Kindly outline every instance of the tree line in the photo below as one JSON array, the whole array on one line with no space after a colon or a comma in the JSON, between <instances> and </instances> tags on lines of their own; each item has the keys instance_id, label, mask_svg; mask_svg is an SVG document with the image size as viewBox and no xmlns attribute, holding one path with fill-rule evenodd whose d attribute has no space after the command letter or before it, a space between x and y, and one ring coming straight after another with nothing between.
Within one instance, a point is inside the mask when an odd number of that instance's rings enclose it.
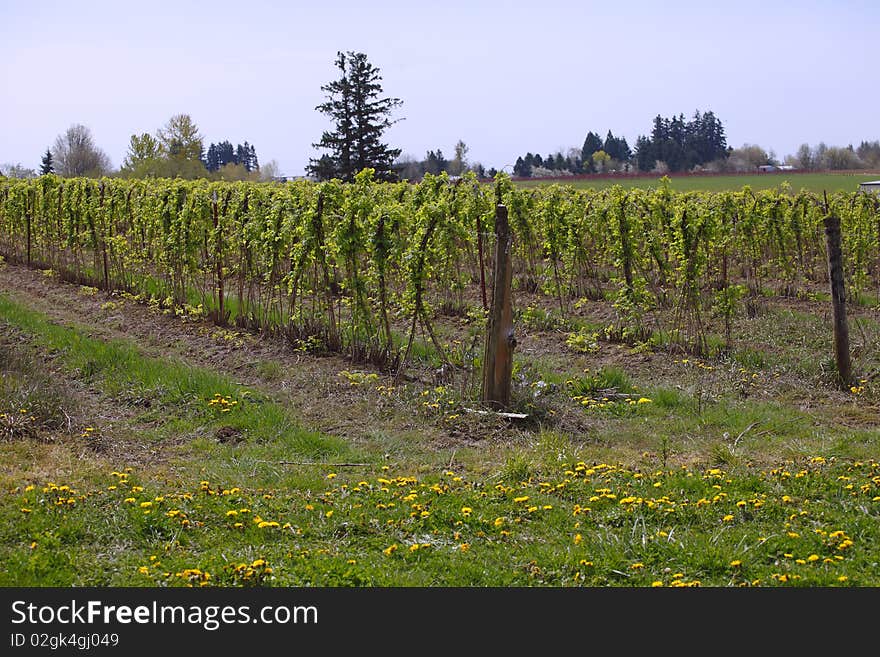
<instances>
[{"instance_id":1,"label":"tree line","mask_svg":"<svg viewBox=\"0 0 880 657\"><path fill-rule=\"evenodd\" d=\"M331 119L331 125L312 146L323 153L308 160L307 175L317 181L335 179L350 183L364 168L371 168L379 181L419 180L426 175L475 173L478 178L494 177L498 170L467 161L468 146L461 140L456 143L452 160L445 157L441 149L429 150L422 160L403 155L384 140L384 132L400 120L391 114L404 103L401 99L384 95L380 70L361 52L339 51L335 61L340 77L322 86L326 101L314 108ZM661 174L686 171L733 172L753 171L763 165L781 165L775 154L749 143L736 150L728 145L723 122L711 111L696 111L689 120L682 113L671 117L655 116L650 134L638 136L632 149L626 140L608 130L604 139L590 130L581 147L546 155L529 152L516 158L512 173L518 177L556 177L581 174L636 171ZM210 144L206 151L203 137L189 114L177 114L155 133L132 134L119 177L205 178L227 180L271 180L277 176L277 164L273 161L261 167L254 146L247 141L234 147L228 139ZM110 158L95 144L88 127L75 123L44 153L39 173L56 173L64 177L99 176L110 173ZM785 157L785 163L800 169L855 169L880 168L880 141L863 141L857 148L802 144L796 154ZM8 177L33 177L38 173L21 165L2 165Z\"/></svg>"},{"instance_id":2,"label":"tree line","mask_svg":"<svg viewBox=\"0 0 880 657\"><path fill-rule=\"evenodd\" d=\"M171 117L165 125L153 134L148 132L132 134L121 167L114 172L109 157L96 143L90 129L82 124L73 124L63 133L57 136L54 142L42 155L39 172L17 165L5 165L0 173L12 178L26 178L53 173L66 178L115 175L124 178L166 178L232 180L268 180L277 173L277 164L273 161L261 170L255 147L247 141L234 147L229 140L211 143L206 152L204 138L190 115L178 114Z\"/></svg>"}]
</instances>

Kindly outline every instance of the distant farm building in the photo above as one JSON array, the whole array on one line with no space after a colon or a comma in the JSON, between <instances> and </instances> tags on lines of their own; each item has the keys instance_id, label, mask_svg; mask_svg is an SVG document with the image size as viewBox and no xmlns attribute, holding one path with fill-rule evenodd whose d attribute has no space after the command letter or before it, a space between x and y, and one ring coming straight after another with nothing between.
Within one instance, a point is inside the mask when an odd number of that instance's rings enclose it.
<instances>
[{"instance_id":1,"label":"distant farm building","mask_svg":"<svg viewBox=\"0 0 880 657\"><path fill-rule=\"evenodd\" d=\"M762 165L758 167L759 171L764 172L787 171L791 171L795 169L795 167L791 165L772 165L768 164L766 165Z\"/></svg>"},{"instance_id":2,"label":"distant farm building","mask_svg":"<svg viewBox=\"0 0 880 657\"><path fill-rule=\"evenodd\" d=\"M880 194L880 180L879 180L860 183L859 188L860 191L874 192Z\"/></svg>"}]
</instances>

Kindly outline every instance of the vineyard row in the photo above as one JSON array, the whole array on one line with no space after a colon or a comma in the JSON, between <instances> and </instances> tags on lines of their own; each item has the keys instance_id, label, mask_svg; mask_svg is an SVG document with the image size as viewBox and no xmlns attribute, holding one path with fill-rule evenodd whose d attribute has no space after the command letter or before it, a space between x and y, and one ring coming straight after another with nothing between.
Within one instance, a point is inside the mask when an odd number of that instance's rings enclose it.
<instances>
[{"instance_id":1,"label":"vineyard row","mask_svg":"<svg viewBox=\"0 0 880 657\"><path fill-rule=\"evenodd\" d=\"M379 183L367 169L352 183L297 181L285 184L164 180L64 179L53 176L0 182L0 254L9 261L53 271L65 279L208 316L218 323L283 334L299 343L317 346L389 367L406 360L404 347L420 324L442 355L443 346L434 329L437 314L484 313L491 274L496 204L507 206L513 235L514 291L540 295L563 318L582 300L611 300L617 316L604 337L636 342L652 334L652 318L666 312L669 339L695 352L708 350L709 324L714 321L729 343L731 321L746 298L768 294L796 295L828 280L822 219L832 212L841 218L847 291L850 298L876 301L880 287L880 197L863 192L821 195L789 189L675 193L664 183L653 189L579 190L559 184L524 190L499 173L494 185L481 184L469 174L459 179L429 175L420 183Z\"/></svg>"}]
</instances>

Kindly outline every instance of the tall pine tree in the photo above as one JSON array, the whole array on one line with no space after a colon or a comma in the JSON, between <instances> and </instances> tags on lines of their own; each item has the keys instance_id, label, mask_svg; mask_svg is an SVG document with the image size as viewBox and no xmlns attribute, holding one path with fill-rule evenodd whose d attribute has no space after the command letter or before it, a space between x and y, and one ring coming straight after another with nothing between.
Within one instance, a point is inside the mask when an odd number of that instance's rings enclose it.
<instances>
[{"instance_id":1,"label":"tall pine tree","mask_svg":"<svg viewBox=\"0 0 880 657\"><path fill-rule=\"evenodd\" d=\"M403 104L399 98L379 97L383 92L379 70L368 61L364 52L337 52L336 66L341 73L340 78L321 87L328 100L315 108L330 118L334 124L333 130L324 132L319 142L312 145L316 148L330 151L319 158L311 159L307 169L310 174L320 179L338 178L344 181L352 181L357 173L368 167L375 169L377 179L390 180L397 178L392 165L402 150L389 148L382 140L383 133L394 123L389 117L394 108Z\"/></svg>"},{"instance_id":2,"label":"tall pine tree","mask_svg":"<svg viewBox=\"0 0 880 657\"><path fill-rule=\"evenodd\" d=\"M48 147L47 150L43 156L41 161L41 165L40 174L45 175L50 174L55 172L53 160L51 151Z\"/></svg>"}]
</instances>

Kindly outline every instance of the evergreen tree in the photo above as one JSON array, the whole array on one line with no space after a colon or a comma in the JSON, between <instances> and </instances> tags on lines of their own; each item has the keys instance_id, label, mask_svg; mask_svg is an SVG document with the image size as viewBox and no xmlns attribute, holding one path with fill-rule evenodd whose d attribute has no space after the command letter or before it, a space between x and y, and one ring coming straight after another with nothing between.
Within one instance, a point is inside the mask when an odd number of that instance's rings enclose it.
<instances>
[{"instance_id":1,"label":"evergreen tree","mask_svg":"<svg viewBox=\"0 0 880 657\"><path fill-rule=\"evenodd\" d=\"M218 169L228 164L236 164L235 150L232 144L227 140L226 140L217 144Z\"/></svg>"},{"instance_id":2,"label":"evergreen tree","mask_svg":"<svg viewBox=\"0 0 880 657\"><path fill-rule=\"evenodd\" d=\"M625 138L621 138L615 137L611 131L609 130L602 148L612 159L624 163L629 161L632 157L632 153L627 143Z\"/></svg>"},{"instance_id":3,"label":"evergreen tree","mask_svg":"<svg viewBox=\"0 0 880 657\"><path fill-rule=\"evenodd\" d=\"M428 151L424 164L425 173L429 173L433 175L438 175L443 172L448 170L449 162L443 157L442 150L438 149L436 152L432 151Z\"/></svg>"},{"instance_id":4,"label":"evergreen tree","mask_svg":"<svg viewBox=\"0 0 880 657\"><path fill-rule=\"evenodd\" d=\"M377 179L393 180L395 176L393 163L400 154L400 149L392 149L380 140L383 134L394 122L389 117L393 109L403 104L399 98L381 97L382 91L380 71L368 61L364 52L337 52L336 66L341 72L340 78L321 87L328 100L316 107L318 111L330 117L334 124L333 130L324 132L319 142L312 145L316 148L328 150L329 163L322 159L311 159L307 171L320 179L335 177L351 182L357 173L367 167L375 169Z\"/></svg>"},{"instance_id":5,"label":"evergreen tree","mask_svg":"<svg viewBox=\"0 0 880 657\"><path fill-rule=\"evenodd\" d=\"M210 172L215 172L220 168L219 161L219 156L217 146L213 143L211 143L208 148L205 163L206 169Z\"/></svg>"},{"instance_id":6,"label":"evergreen tree","mask_svg":"<svg viewBox=\"0 0 880 657\"><path fill-rule=\"evenodd\" d=\"M43 175L54 173L54 167L51 150L48 147L45 153L42 158L41 163L40 174Z\"/></svg>"},{"instance_id":7,"label":"evergreen tree","mask_svg":"<svg viewBox=\"0 0 880 657\"><path fill-rule=\"evenodd\" d=\"M237 143L234 155L234 163L243 166L247 171L248 155L247 142L246 141L244 145Z\"/></svg>"},{"instance_id":8,"label":"evergreen tree","mask_svg":"<svg viewBox=\"0 0 880 657\"><path fill-rule=\"evenodd\" d=\"M636 153L639 169L650 170L657 160L665 162L670 171L690 170L695 166L727 157L728 149L723 126L711 111L701 114L698 110L690 121L686 121L683 114L667 119L659 116L655 117L650 138L640 137L637 143Z\"/></svg>"},{"instance_id":9,"label":"evergreen tree","mask_svg":"<svg viewBox=\"0 0 880 657\"><path fill-rule=\"evenodd\" d=\"M657 158L652 140L645 136L639 136L636 141L635 146L635 152L634 156L639 170L645 172L652 170L655 162Z\"/></svg>"},{"instance_id":10,"label":"evergreen tree","mask_svg":"<svg viewBox=\"0 0 880 657\"><path fill-rule=\"evenodd\" d=\"M590 131L586 137L581 152L581 159L584 163L584 167L590 171L594 171L592 155L599 150L603 150L604 144L599 136Z\"/></svg>"}]
</instances>

